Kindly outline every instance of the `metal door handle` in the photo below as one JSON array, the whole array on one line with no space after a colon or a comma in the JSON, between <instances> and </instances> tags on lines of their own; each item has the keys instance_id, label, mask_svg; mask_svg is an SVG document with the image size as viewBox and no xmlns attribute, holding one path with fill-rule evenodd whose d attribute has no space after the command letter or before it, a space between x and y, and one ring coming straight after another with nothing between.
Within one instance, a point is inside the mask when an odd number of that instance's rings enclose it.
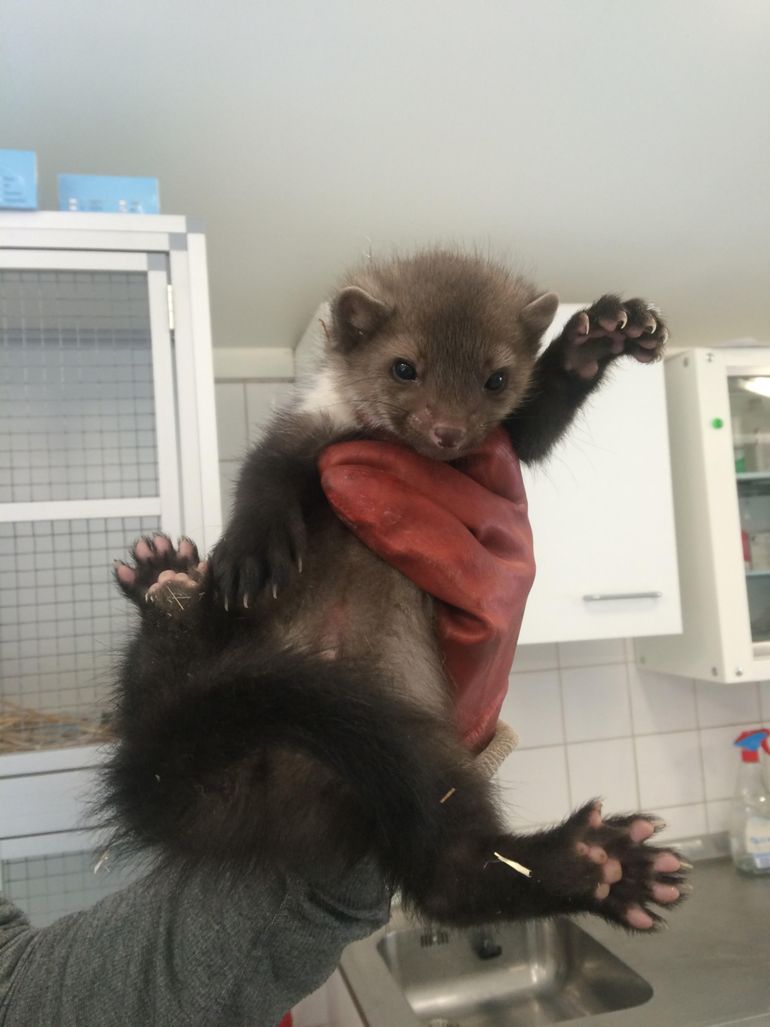
<instances>
[{"instance_id":1,"label":"metal door handle","mask_svg":"<svg viewBox=\"0 0 770 1027\"><path fill-rule=\"evenodd\" d=\"M616 600L643 599L656 599L662 597L662 592L658 591L644 591L642 592L616 593L599 593L582 595L583 600L587 602L592 602Z\"/></svg>"}]
</instances>

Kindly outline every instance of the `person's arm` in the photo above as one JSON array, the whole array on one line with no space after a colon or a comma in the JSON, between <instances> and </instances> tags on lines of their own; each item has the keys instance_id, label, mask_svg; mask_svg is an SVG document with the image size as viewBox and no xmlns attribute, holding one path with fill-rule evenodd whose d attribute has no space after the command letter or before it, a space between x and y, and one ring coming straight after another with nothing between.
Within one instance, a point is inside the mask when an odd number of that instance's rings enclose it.
<instances>
[{"instance_id":1,"label":"person's arm","mask_svg":"<svg viewBox=\"0 0 770 1027\"><path fill-rule=\"evenodd\" d=\"M5 1027L149 1027L230 1027L234 1024L275 1027L285 1011L324 982L335 969L345 945L368 935L388 921L389 897L377 869L363 862L342 879L325 879L322 885L267 872L232 884L231 889L214 888L205 874L190 874L183 880L159 871L105 899L90 909L66 916L46 928L34 930L14 906L0 902L0 1026Z\"/></svg>"}]
</instances>

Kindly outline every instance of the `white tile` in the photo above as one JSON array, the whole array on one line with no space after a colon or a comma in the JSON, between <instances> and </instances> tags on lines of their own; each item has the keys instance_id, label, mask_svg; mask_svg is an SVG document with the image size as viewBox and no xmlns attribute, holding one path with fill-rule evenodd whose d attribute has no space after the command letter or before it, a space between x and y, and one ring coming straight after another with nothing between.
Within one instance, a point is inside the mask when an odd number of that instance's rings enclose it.
<instances>
[{"instance_id":1,"label":"white tile","mask_svg":"<svg viewBox=\"0 0 770 1027\"><path fill-rule=\"evenodd\" d=\"M509 688L500 716L519 734L519 748L531 748L547 745L560 744L564 741L563 722L558 672L552 671L511 674L509 681Z\"/></svg>"},{"instance_id":2,"label":"white tile","mask_svg":"<svg viewBox=\"0 0 770 1027\"><path fill-rule=\"evenodd\" d=\"M767 726L770 721L770 681L759 682L759 688L761 708L761 715L763 726Z\"/></svg>"},{"instance_id":3,"label":"white tile","mask_svg":"<svg viewBox=\"0 0 770 1027\"><path fill-rule=\"evenodd\" d=\"M223 520L227 521L233 504L235 488L241 465L240 461L220 461L219 467L220 473L220 484Z\"/></svg>"},{"instance_id":4,"label":"white tile","mask_svg":"<svg viewBox=\"0 0 770 1027\"><path fill-rule=\"evenodd\" d=\"M246 415L246 404L244 386L240 383L216 382L215 387L216 413L219 454L220 460L239 460L243 458L248 447L248 437Z\"/></svg>"},{"instance_id":5,"label":"white tile","mask_svg":"<svg viewBox=\"0 0 770 1027\"><path fill-rule=\"evenodd\" d=\"M518 646L513 663L512 672L516 673L551 669L557 668L559 664L556 644L534 644Z\"/></svg>"},{"instance_id":6,"label":"white tile","mask_svg":"<svg viewBox=\"0 0 770 1027\"><path fill-rule=\"evenodd\" d=\"M568 742L573 742L631 735L631 724L627 677L627 667L625 662L607 665L562 670L561 674L566 736Z\"/></svg>"},{"instance_id":7,"label":"white tile","mask_svg":"<svg viewBox=\"0 0 770 1027\"><path fill-rule=\"evenodd\" d=\"M647 811L656 812L657 808L703 802L705 797L700 755L699 736L697 731L686 731L636 737L635 743L641 805Z\"/></svg>"},{"instance_id":8,"label":"white tile","mask_svg":"<svg viewBox=\"0 0 770 1027\"><path fill-rule=\"evenodd\" d=\"M246 383L246 403L248 428L247 433L249 439L255 441L271 417L274 411L285 399L292 388L292 383L283 381L263 381Z\"/></svg>"},{"instance_id":9,"label":"white tile","mask_svg":"<svg viewBox=\"0 0 770 1027\"><path fill-rule=\"evenodd\" d=\"M633 726L634 734L649 734L667 731L696 729L697 725L694 685L690 679L647 671L631 663L628 670Z\"/></svg>"},{"instance_id":10,"label":"white tile","mask_svg":"<svg viewBox=\"0 0 770 1027\"><path fill-rule=\"evenodd\" d=\"M705 784L705 796L707 800L730 799L734 792L741 758L739 748L734 745L734 741L744 728L740 726L727 726L700 730L700 734ZM747 729L756 725L752 724L745 725Z\"/></svg>"},{"instance_id":11,"label":"white tile","mask_svg":"<svg viewBox=\"0 0 770 1027\"><path fill-rule=\"evenodd\" d=\"M328 991L326 983L314 992L299 1002L292 1010L292 1018L294 1027L325 1027L329 1022L329 1010Z\"/></svg>"},{"instance_id":12,"label":"white tile","mask_svg":"<svg viewBox=\"0 0 770 1027\"><path fill-rule=\"evenodd\" d=\"M709 834L729 830L729 818L731 807L731 801L728 799L708 801L706 804L708 827Z\"/></svg>"},{"instance_id":13,"label":"white tile","mask_svg":"<svg viewBox=\"0 0 770 1027\"><path fill-rule=\"evenodd\" d=\"M558 647L559 661L561 667L582 667L601 664L625 662L626 658L625 639L612 639L610 640L597 640L559 643Z\"/></svg>"},{"instance_id":14,"label":"white tile","mask_svg":"<svg viewBox=\"0 0 770 1027\"><path fill-rule=\"evenodd\" d=\"M604 741L595 741L567 745L567 754L571 805L575 807L595 797L604 799L604 810L606 814L634 811L639 808L639 803L633 739L627 738Z\"/></svg>"},{"instance_id":15,"label":"white tile","mask_svg":"<svg viewBox=\"0 0 770 1027\"><path fill-rule=\"evenodd\" d=\"M564 746L552 746L536 749L522 750L518 749L511 754L502 766L495 777L500 796L512 828L522 830L535 826L559 821L570 812L570 807Z\"/></svg>"},{"instance_id":16,"label":"white tile","mask_svg":"<svg viewBox=\"0 0 770 1027\"><path fill-rule=\"evenodd\" d=\"M759 727L760 714L758 690L755 682L729 685L698 681L695 686L695 691L699 724L703 729L722 725L756 722Z\"/></svg>"},{"instance_id":17,"label":"white tile","mask_svg":"<svg viewBox=\"0 0 770 1027\"><path fill-rule=\"evenodd\" d=\"M327 983L329 1012L329 1027L365 1027L339 969L332 974Z\"/></svg>"},{"instance_id":18,"label":"white tile","mask_svg":"<svg viewBox=\"0 0 770 1027\"><path fill-rule=\"evenodd\" d=\"M709 832L706 803L693 803L677 806L664 807L660 806L653 811L665 821L667 826L655 836L655 844L669 844L677 840L697 836L701 836Z\"/></svg>"}]
</instances>

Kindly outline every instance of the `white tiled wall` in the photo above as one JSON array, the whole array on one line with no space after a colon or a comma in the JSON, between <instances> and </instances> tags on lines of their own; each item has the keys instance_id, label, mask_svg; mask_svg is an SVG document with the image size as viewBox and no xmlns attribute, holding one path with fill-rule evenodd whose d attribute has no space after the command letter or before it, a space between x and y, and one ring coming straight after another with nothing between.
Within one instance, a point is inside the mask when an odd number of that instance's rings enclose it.
<instances>
[{"instance_id":1,"label":"white tiled wall","mask_svg":"<svg viewBox=\"0 0 770 1027\"><path fill-rule=\"evenodd\" d=\"M275 404L287 395L292 385L288 380L266 381L237 381L216 382L215 392L220 463L220 479L224 516L229 511L240 464L249 447L269 418Z\"/></svg>"},{"instance_id":2,"label":"white tiled wall","mask_svg":"<svg viewBox=\"0 0 770 1027\"><path fill-rule=\"evenodd\" d=\"M724 686L647 672L634 665L631 642L601 641L521 647L516 657L503 715L520 733L520 746L500 771L502 792L514 824L527 827L543 824L596 794L604 798L607 811L642 809L658 812L669 825L664 839L726 829L727 802L734 788L739 756L731 743L741 730L770 721L770 683Z\"/></svg>"},{"instance_id":3,"label":"white tiled wall","mask_svg":"<svg viewBox=\"0 0 770 1027\"><path fill-rule=\"evenodd\" d=\"M596 795L604 797L606 811L651 810L662 815L669 825L665 839L725 829L727 804L733 790L738 760L732 741L742 729L770 722L770 682L723 686L644 671L635 665L631 643L627 639L520 647L517 654L502 716L520 735L520 745L497 775L502 797L509 809L513 824L532 828L561 818L571 808ZM239 463L256 433L269 417L272 403L286 395L290 385L287 381L217 382L217 401L223 495L226 510Z\"/></svg>"}]
</instances>

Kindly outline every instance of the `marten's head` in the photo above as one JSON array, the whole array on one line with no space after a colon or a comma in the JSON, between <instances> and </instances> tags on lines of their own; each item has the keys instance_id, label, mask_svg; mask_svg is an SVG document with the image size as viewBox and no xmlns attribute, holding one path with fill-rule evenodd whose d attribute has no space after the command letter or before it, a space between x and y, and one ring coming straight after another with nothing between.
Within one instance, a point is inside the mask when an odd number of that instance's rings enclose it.
<instances>
[{"instance_id":1,"label":"marten's head","mask_svg":"<svg viewBox=\"0 0 770 1027\"><path fill-rule=\"evenodd\" d=\"M400 439L423 455L443 460L454 460L477 447L487 434L520 404L527 392L541 337L554 317L559 300L554 293L540 294L531 284L489 260L445 251L430 251L380 264L370 263L347 278L332 300L332 319L327 331L327 363L337 393L353 411L357 423L366 431Z\"/></svg>"}]
</instances>

